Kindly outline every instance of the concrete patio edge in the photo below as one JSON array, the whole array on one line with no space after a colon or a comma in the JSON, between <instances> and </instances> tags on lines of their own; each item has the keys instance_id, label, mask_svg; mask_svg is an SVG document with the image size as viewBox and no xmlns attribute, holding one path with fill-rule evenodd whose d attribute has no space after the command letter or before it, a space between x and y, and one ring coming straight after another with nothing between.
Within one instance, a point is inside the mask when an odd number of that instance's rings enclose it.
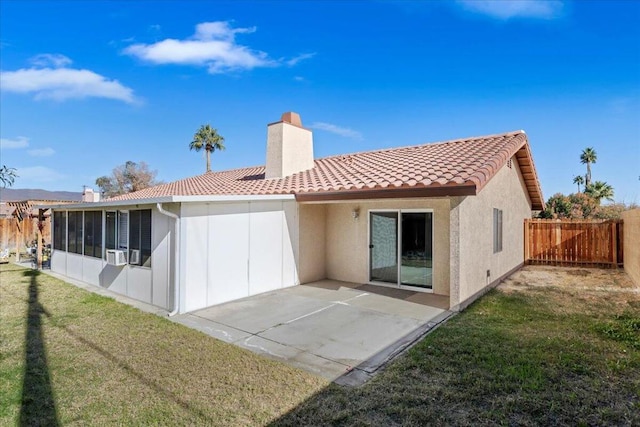
<instances>
[{"instance_id":1,"label":"concrete patio edge","mask_svg":"<svg viewBox=\"0 0 640 427\"><path fill-rule=\"evenodd\" d=\"M452 317L459 313L447 310L441 313L428 322L424 324L385 348L335 380L335 384L356 387L364 384L384 369L388 364L407 351L428 334Z\"/></svg>"}]
</instances>

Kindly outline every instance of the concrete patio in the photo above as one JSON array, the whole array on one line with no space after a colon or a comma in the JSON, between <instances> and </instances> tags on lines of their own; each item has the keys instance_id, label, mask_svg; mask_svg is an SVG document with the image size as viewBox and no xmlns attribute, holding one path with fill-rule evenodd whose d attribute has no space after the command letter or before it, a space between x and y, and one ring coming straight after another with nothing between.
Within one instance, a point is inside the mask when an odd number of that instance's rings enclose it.
<instances>
[{"instance_id":1,"label":"concrete patio","mask_svg":"<svg viewBox=\"0 0 640 427\"><path fill-rule=\"evenodd\" d=\"M365 381L387 362L452 314L448 310L449 298L445 296L374 286L324 280L322 281L271 292L173 317L172 320L222 340L300 368L342 384L359 384Z\"/></svg>"},{"instance_id":2,"label":"concrete patio","mask_svg":"<svg viewBox=\"0 0 640 427\"><path fill-rule=\"evenodd\" d=\"M359 385L366 381L388 362L453 314L449 310L449 296L328 280L316 282L274 291L168 318L173 321L202 332L213 337L326 378L340 384ZM113 298L118 301L159 316L167 316L167 311L108 290L66 277L48 270L41 271L88 291ZM21 263L25 267L30 267L30 263Z\"/></svg>"}]
</instances>

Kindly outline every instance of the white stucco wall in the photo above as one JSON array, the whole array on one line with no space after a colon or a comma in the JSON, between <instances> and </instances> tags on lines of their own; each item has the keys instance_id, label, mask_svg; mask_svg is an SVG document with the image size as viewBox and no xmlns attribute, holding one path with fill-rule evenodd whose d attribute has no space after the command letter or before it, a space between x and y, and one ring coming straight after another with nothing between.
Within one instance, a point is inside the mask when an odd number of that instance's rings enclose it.
<instances>
[{"instance_id":1,"label":"white stucco wall","mask_svg":"<svg viewBox=\"0 0 640 427\"><path fill-rule=\"evenodd\" d=\"M523 229L524 219L531 217L531 203L515 158L513 158L511 169L506 164L477 195L452 199L451 226L453 239L458 239L458 259L452 254L451 272L452 284L452 292L450 305L453 307L461 303L524 262L524 233ZM503 248L501 252L493 253L493 208L501 209L503 213Z\"/></svg>"},{"instance_id":2,"label":"white stucco wall","mask_svg":"<svg viewBox=\"0 0 640 427\"><path fill-rule=\"evenodd\" d=\"M183 203L181 207L181 237L180 260L181 283L180 312L187 312L232 300L294 285L299 283L296 261L298 256L298 222L296 201L267 201L211 203Z\"/></svg>"},{"instance_id":3,"label":"white stucco wall","mask_svg":"<svg viewBox=\"0 0 640 427\"><path fill-rule=\"evenodd\" d=\"M107 264L103 258L97 258L56 250L52 250L51 265L52 271L60 274L92 285L106 288L114 292L166 309L170 309L172 302L170 283L171 276L168 272L167 264L173 249L173 245L171 241L173 232L173 223L165 216L159 213L154 205L141 205L137 206L121 206L120 210L152 209L152 243L151 268L130 265L120 266L114 266ZM103 246L105 241L104 213L103 215Z\"/></svg>"},{"instance_id":4,"label":"white stucco wall","mask_svg":"<svg viewBox=\"0 0 640 427\"><path fill-rule=\"evenodd\" d=\"M379 209L432 209L434 214L433 235L433 291L438 294L449 295L449 252L449 200L445 198L422 198L418 199L357 201L341 203L326 204L326 276L330 279L359 283L367 283L369 279L369 244L368 240L369 226L368 211ZM360 215L357 220L353 218L352 213L354 209L359 209ZM305 253L301 251L301 257L306 257Z\"/></svg>"}]
</instances>

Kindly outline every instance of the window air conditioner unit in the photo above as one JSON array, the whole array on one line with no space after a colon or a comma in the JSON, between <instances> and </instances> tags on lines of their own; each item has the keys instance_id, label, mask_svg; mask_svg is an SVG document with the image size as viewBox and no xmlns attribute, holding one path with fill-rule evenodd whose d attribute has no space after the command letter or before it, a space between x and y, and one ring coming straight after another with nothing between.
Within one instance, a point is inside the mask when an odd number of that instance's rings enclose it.
<instances>
[{"instance_id":1,"label":"window air conditioner unit","mask_svg":"<svg viewBox=\"0 0 640 427\"><path fill-rule=\"evenodd\" d=\"M130 255L129 264L135 265L139 265L140 263L140 251L138 250L131 250Z\"/></svg>"},{"instance_id":2,"label":"window air conditioner unit","mask_svg":"<svg viewBox=\"0 0 640 427\"><path fill-rule=\"evenodd\" d=\"M121 250L106 250L107 260L107 264L112 265L118 266L127 265L126 252Z\"/></svg>"}]
</instances>

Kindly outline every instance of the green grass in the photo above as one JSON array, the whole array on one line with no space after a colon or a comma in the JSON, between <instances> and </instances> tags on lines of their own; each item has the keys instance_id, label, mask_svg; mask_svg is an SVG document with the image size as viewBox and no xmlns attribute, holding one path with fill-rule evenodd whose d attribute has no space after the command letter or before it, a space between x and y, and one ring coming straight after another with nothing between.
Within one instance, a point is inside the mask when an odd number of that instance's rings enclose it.
<instances>
[{"instance_id":1,"label":"green grass","mask_svg":"<svg viewBox=\"0 0 640 427\"><path fill-rule=\"evenodd\" d=\"M640 425L640 304L640 295L632 293L603 294L580 291L580 298L571 289L551 287L542 289L524 288L513 292L493 291L431 334L367 384L355 390L331 385L273 424L280 425L462 425Z\"/></svg>"},{"instance_id":2,"label":"green grass","mask_svg":"<svg viewBox=\"0 0 640 427\"><path fill-rule=\"evenodd\" d=\"M640 294L632 291L607 292L559 286L534 287L524 282L514 289L495 290L435 331L362 387L341 387L219 341L169 321L79 289L45 275L10 265L0 267L0 425L110 424L123 425L479 425L640 425ZM609 277L609 286L616 286L616 276Z\"/></svg>"},{"instance_id":3,"label":"green grass","mask_svg":"<svg viewBox=\"0 0 640 427\"><path fill-rule=\"evenodd\" d=\"M65 425L69 424L168 425L263 425L288 411L326 385L324 380L217 340L159 317L82 290L46 275L12 265L2 265L0 273L0 425Z\"/></svg>"}]
</instances>

